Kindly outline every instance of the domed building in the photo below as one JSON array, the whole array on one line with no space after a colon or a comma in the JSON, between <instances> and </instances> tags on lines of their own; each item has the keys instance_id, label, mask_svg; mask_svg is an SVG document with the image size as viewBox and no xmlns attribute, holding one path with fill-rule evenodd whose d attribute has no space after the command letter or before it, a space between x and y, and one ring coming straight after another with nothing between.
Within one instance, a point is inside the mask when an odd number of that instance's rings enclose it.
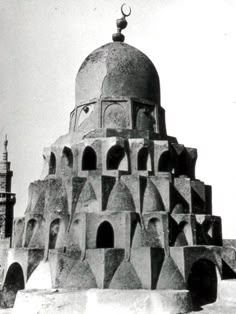
<instances>
[{"instance_id":1,"label":"domed building","mask_svg":"<svg viewBox=\"0 0 236 314\"><path fill-rule=\"evenodd\" d=\"M52 288L72 290L104 289L109 290L137 290L164 295L170 303L175 302L176 310L190 311L191 303L195 307L215 301L217 296L217 283L222 273L222 263L221 252L222 241L220 217L212 216L211 195L211 187L195 177L195 167L197 156L197 150L178 143L175 137L167 135L165 123L165 111L161 106L159 77L154 65L148 57L137 49L123 42L121 31L124 25L118 19L118 32L112 36L114 41L97 49L88 56L82 64L77 74L75 88L75 107L70 116L69 133L60 137L54 144L44 150L44 166L41 179L30 184L28 205L24 217L15 219L12 243L12 248L5 252L4 270L1 274L2 286L7 304L12 304L15 294L10 294L13 277L8 278L9 270L21 274L22 285L34 289L48 289Z\"/></svg>"}]
</instances>

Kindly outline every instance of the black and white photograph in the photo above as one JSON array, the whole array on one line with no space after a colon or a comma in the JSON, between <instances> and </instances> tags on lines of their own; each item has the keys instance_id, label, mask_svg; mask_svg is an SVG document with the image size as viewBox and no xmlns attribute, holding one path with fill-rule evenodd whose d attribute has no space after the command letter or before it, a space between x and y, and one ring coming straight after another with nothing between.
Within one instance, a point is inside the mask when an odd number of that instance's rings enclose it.
<instances>
[{"instance_id":1,"label":"black and white photograph","mask_svg":"<svg viewBox=\"0 0 236 314\"><path fill-rule=\"evenodd\" d=\"M236 61L236 0L126 0L35 0L0 0L0 314L182 314L186 313L217 314L236 314L236 204L235 200L236 180Z\"/></svg>"}]
</instances>

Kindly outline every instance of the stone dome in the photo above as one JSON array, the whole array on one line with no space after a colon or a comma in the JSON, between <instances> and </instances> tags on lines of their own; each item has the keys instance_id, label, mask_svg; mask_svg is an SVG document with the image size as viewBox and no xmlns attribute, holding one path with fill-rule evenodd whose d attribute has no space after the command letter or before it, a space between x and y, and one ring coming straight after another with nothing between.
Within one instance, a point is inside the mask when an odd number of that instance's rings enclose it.
<instances>
[{"instance_id":1,"label":"stone dome","mask_svg":"<svg viewBox=\"0 0 236 314\"><path fill-rule=\"evenodd\" d=\"M159 104L160 96L159 77L154 65L147 56L137 49L127 44L119 42L112 42L101 47L92 52L83 62L77 74L75 91L76 105L86 102L95 98L106 97L122 96L142 98Z\"/></svg>"}]
</instances>

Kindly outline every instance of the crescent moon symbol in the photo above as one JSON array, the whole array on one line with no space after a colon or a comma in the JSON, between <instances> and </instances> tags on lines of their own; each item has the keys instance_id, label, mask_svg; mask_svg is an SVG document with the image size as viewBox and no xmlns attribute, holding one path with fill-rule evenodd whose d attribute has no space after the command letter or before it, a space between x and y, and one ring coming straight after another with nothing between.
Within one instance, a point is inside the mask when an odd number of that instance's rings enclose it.
<instances>
[{"instance_id":1,"label":"crescent moon symbol","mask_svg":"<svg viewBox=\"0 0 236 314\"><path fill-rule=\"evenodd\" d=\"M131 8L127 5L124 3L123 3L121 7L121 13L126 17L130 16L131 12ZM127 15L124 11L123 8L125 5L128 9L129 7L129 12Z\"/></svg>"}]
</instances>

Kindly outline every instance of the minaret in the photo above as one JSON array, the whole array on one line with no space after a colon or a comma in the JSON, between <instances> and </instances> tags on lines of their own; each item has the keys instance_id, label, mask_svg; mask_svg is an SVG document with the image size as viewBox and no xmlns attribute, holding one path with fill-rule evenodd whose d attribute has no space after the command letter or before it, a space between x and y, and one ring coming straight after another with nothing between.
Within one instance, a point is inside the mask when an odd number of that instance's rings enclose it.
<instances>
[{"instance_id":1,"label":"minaret","mask_svg":"<svg viewBox=\"0 0 236 314\"><path fill-rule=\"evenodd\" d=\"M7 134L5 137L3 154L2 159L2 161L0 161L0 239L3 239L11 237L12 232L13 214L13 209L15 202L15 194L11 193L11 181L13 173L10 169L10 163L8 160L7 144L8 146Z\"/></svg>"}]
</instances>

